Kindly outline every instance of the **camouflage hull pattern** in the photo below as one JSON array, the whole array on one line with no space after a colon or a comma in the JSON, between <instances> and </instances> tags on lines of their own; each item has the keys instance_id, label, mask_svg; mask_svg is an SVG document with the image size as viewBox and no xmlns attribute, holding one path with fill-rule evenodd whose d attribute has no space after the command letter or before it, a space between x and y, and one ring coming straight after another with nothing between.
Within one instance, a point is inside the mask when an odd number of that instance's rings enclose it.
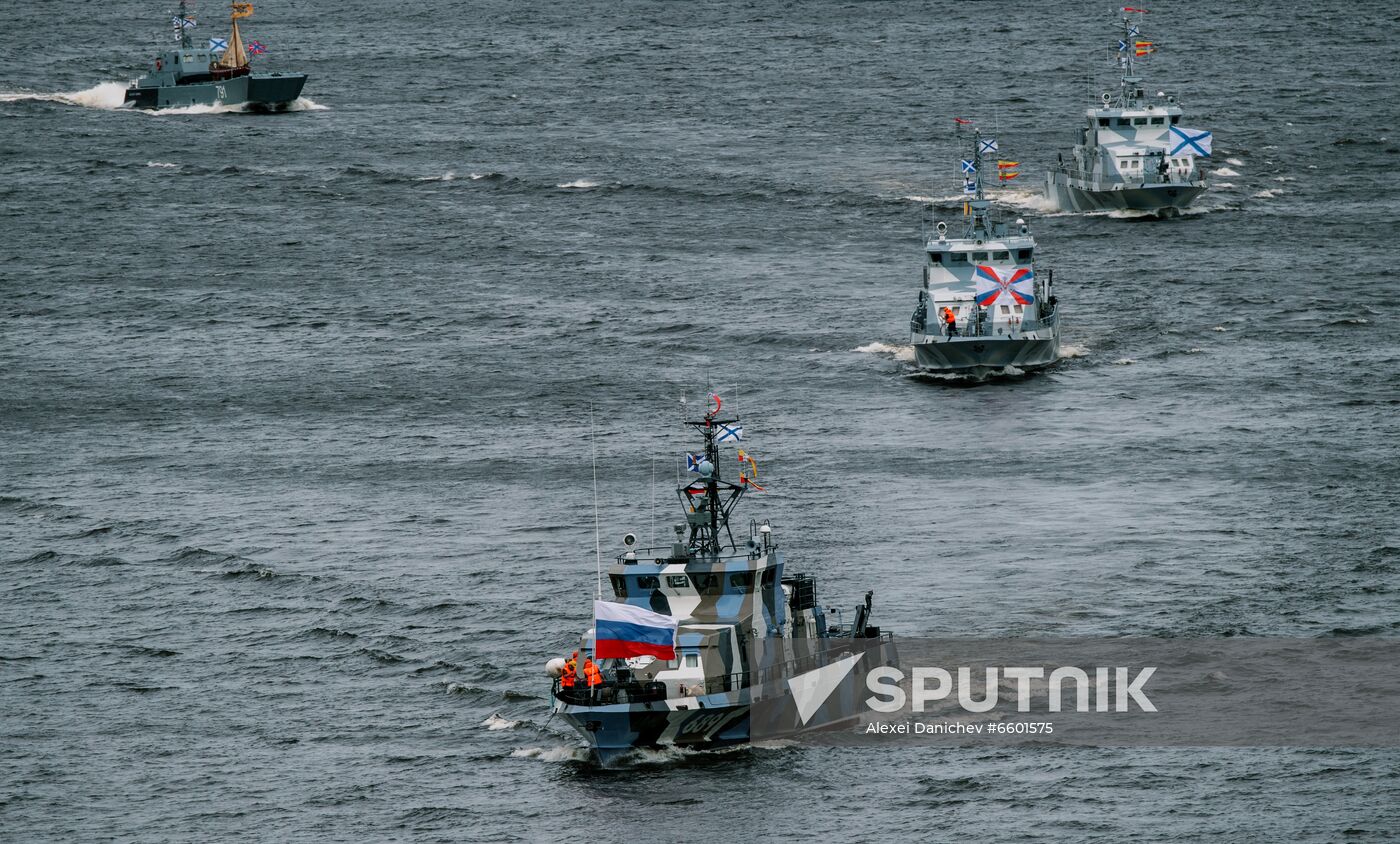
<instances>
[{"instance_id":1,"label":"camouflage hull pattern","mask_svg":"<svg viewBox=\"0 0 1400 844\"><path fill-rule=\"evenodd\" d=\"M1045 339L1015 339L976 337L930 338L932 342L914 343L915 363L920 369L931 372L966 375L978 378L1013 367L1028 371L1055 363L1060 357L1058 335Z\"/></svg>"},{"instance_id":2,"label":"camouflage hull pattern","mask_svg":"<svg viewBox=\"0 0 1400 844\"><path fill-rule=\"evenodd\" d=\"M126 90L125 101L137 108L154 110L202 105L247 105L251 108L263 110L283 110L299 97L307 79L306 74L271 73L239 76L224 80L186 84L142 87L134 85Z\"/></svg>"},{"instance_id":3,"label":"camouflage hull pattern","mask_svg":"<svg viewBox=\"0 0 1400 844\"><path fill-rule=\"evenodd\" d=\"M1092 190L1074 185L1064 171L1052 171L1046 175L1045 195L1062 211L1083 212L1122 210L1150 212L1160 217L1174 216L1193 202L1207 188L1204 182L1172 182L1142 185L1109 190Z\"/></svg>"},{"instance_id":4,"label":"camouflage hull pattern","mask_svg":"<svg viewBox=\"0 0 1400 844\"><path fill-rule=\"evenodd\" d=\"M848 728L858 723L865 712L865 676L873 666L898 665L898 653L891 635L859 640L831 640L817 645L831 656L820 661L825 665L858 651L863 658L855 664L842 685L803 718L788 681L798 675L781 667L760 684L729 692L638 703L603 703L599 705L578 705L556 694L554 709L588 741L591 759L604 767L613 766L634 750L672 747L695 751L717 750L768 740L799 738L802 734ZM761 664L767 651L783 652L777 641L758 646L750 661Z\"/></svg>"},{"instance_id":5,"label":"camouflage hull pattern","mask_svg":"<svg viewBox=\"0 0 1400 844\"><path fill-rule=\"evenodd\" d=\"M750 739L749 704L746 692L736 695L708 695L704 697L637 704L615 704L596 706L580 706L557 701L557 712L587 739L592 759L600 765L610 766L633 750L640 748L654 749L670 746L692 750L714 750L748 743Z\"/></svg>"}]
</instances>

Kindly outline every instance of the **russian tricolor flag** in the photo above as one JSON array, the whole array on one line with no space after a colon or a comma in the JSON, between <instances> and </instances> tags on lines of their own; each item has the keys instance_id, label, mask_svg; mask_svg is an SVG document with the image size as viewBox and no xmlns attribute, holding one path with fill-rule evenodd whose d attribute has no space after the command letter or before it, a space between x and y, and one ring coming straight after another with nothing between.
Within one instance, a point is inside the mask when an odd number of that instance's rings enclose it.
<instances>
[{"instance_id":1,"label":"russian tricolor flag","mask_svg":"<svg viewBox=\"0 0 1400 844\"><path fill-rule=\"evenodd\" d=\"M595 659L649 656L664 660L675 660L675 638L678 619L628 604L595 600Z\"/></svg>"}]
</instances>

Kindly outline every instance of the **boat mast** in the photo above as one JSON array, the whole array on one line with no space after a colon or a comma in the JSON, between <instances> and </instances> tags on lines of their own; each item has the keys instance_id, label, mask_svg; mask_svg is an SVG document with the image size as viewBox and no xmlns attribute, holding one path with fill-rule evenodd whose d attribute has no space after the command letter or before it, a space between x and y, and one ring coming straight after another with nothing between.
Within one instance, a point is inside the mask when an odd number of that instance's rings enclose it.
<instances>
[{"instance_id":1,"label":"boat mast","mask_svg":"<svg viewBox=\"0 0 1400 844\"><path fill-rule=\"evenodd\" d=\"M1136 39L1140 37L1140 32L1128 16L1128 9L1124 8L1122 19L1122 40L1123 48L1119 51L1121 56L1120 65L1122 69L1120 96L1123 108L1130 107L1135 103L1137 86L1142 80L1135 74ZM1141 14L1139 14L1139 24L1141 21Z\"/></svg>"},{"instance_id":2,"label":"boat mast","mask_svg":"<svg viewBox=\"0 0 1400 844\"><path fill-rule=\"evenodd\" d=\"M717 408L706 412L702 420L684 420L685 424L699 430L704 438L704 462L710 466L708 474L702 473L703 488L697 488L694 482L682 486L678 492L687 510L687 520L690 527L690 547L697 556L718 556L722 549L720 529L724 529L734 544L728 523L729 515L746 490L745 485L724 481L720 478L719 459L718 426L737 423L737 419L720 419ZM697 496L701 499L697 508L695 500ZM700 519L695 518L697 514L703 514Z\"/></svg>"},{"instance_id":3,"label":"boat mast","mask_svg":"<svg viewBox=\"0 0 1400 844\"><path fill-rule=\"evenodd\" d=\"M186 0L180 0L178 13L179 21L178 25L180 32L180 45L182 49L187 49L192 46L189 34L189 30Z\"/></svg>"},{"instance_id":4,"label":"boat mast","mask_svg":"<svg viewBox=\"0 0 1400 844\"><path fill-rule=\"evenodd\" d=\"M982 170L981 137L980 128L974 127L972 133L972 155L970 159L973 166L973 177L975 188L974 199L968 202L971 219L968 228L967 238L977 238L980 231L985 233L988 229L987 220L990 203L985 197Z\"/></svg>"}]
</instances>

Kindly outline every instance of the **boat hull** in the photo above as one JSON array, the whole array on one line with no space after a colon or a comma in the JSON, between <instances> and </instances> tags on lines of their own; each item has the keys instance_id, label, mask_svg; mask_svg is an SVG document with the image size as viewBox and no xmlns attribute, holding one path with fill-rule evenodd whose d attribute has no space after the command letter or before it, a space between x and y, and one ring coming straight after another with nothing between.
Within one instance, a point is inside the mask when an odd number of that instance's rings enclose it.
<instances>
[{"instance_id":1,"label":"boat hull","mask_svg":"<svg viewBox=\"0 0 1400 844\"><path fill-rule=\"evenodd\" d=\"M127 89L124 100L135 108L155 110L205 105L247 105L252 108L266 110L281 110L298 98L308 77L304 74L275 74L251 74L223 80L180 85L140 87L136 86Z\"/></svg>"},{"instance_id":2,"label":"boat hull","mask_svg":"<svg viewBox=\"0 0 1400 844\"><path fill-rule=\"evenodd\" d=\"M1046 177L1045 194L1061 211L1084 212L1121 210L1149 212L1159 216L1173 216L1190 205L1206 188L1205 182L1147 184L1110 190L1095 190L1074 184L1064 172L1052 170Z\"/></svg>"},{"instance_id":3,"label":"boat hull","mask_svg":"<svg viewBox=\"0 0 1400 844\"><path fill-rule=\"evenodd\" d=\"M588 740L590 756L597 763L608 766L640 748L656 749L669 746L692 750L712 750L746 744L750 741L749 706L748 700L728 699L728 695L714 695L692 700L685 709L686 702L663 701L645 704L615 704L599 706L578 706L560 703L556 711Z\"/></svg>"},{"instance_id":4,"label":"boat hull","mask_svg":"<svg viewBox=\"0 0 1400 844\"><path fill-rule=\"evenodd\" d=\"M917 342L913 344L916 365L924 371L981 377L1003 371L1010 367L1028 371L1054 364L1060 357L1058 337L1039 339L1016 339L956 336L951 338L930 338L930 342Z\"/></svg>"},{"instance_id":5,"label":"boat hull","mask_svg":"<svg viewBox=\"0 0 1400 844\"><path fill-rule=\"evenodd\" d=\"M803 714L790 681L801 676L782 664L760 683L725 692L638 702L602 702L592 706L586 697L562 696L555 690L554 711L586 738L592 760L607 767L640 749L677 748L696 751L716 750L770 740L800 738L804 735L852 727L863 716L867 673L876 667L898 665L898 653L892 637L887 634L867 639L820 640L818 658L801 666L811 671L859 653L859 658L842 674L847 682L828 692L823 700ZM765 655L791 656L790 644L767 642L754 652L752 665L769 665Z\"/></svg>"}]
</instances>

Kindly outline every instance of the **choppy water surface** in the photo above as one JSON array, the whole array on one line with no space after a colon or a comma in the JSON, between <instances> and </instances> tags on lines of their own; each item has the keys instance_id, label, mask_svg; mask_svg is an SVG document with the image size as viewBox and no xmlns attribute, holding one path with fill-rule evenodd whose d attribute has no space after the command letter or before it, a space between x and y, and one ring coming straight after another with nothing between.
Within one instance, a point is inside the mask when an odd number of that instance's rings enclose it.
<instances>
[{"instance_id":1,"label":"choppy water surface","mask_svg":"<svg viewBox=\"0 0 1400 844\"><path fill-rule=\"evenodd\" d=\"M19 839L547 839L575 830L649 841L830 832L840 841L981 836L996 840L1385 840L1400 827L1400 756L1375 750L970 750L888 754L780 747L706 756L659 754L630 771L600 772L575 760L576 738L547 716L542 664L587 624L593 575L588 409L596 415L605 548L628 529L649 536L653 457L661 484L675 476L677 398L711 380L738 407L769 491L747 508L774 521L792 567L816 574L825 601L849 606L874 587L879 624L905 634L1396 635L1398 309L1392 268L1400 222L1394 40L1358 19L1295 3L1265 17L1188 2L1152 9L1151 25L1163 46L1148 84L1183 94L1191 124L1216 131L1215 185L1191 215L1165 223L1046 214L1031 193L1043 163L1072 142L1088 69L1112 42L1105 11L1064 2L924 10L901 4L477 4L261 3L248 29L271 47L271 67L312 74L298 112L270 117L206 110L152 116L111 108L150 51L163 9L128 0L60 18L28 4L0 8L0 497L0 837ZM1028 175L1001 202L1033 224L1062 296L1072 357L1047 374L968 389L911 377L904 334L918 280L920 202L929 197L954 214L954 114L990 123Z\"/></svg>"}]
</instances>

